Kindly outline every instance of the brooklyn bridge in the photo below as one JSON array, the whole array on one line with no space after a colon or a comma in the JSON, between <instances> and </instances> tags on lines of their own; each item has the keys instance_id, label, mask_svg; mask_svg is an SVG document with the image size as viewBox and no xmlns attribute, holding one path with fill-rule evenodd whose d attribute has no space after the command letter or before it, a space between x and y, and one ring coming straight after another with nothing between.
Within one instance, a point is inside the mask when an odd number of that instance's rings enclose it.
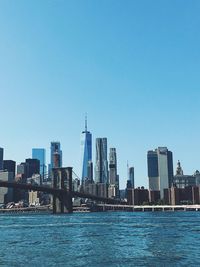
<instances>
[{"instance_id":1,"label":"brooklyn bridge","mask_svg":"<svg viewBox=\"0 0 200 267\"><path fill-rule=\"evenodd\" d=\"M82 192L72 190L72 173L73 175L72 167L67 167L65 168L56 168L52 170L52 186L34 185L30 184L13 182L3 181L0 180L0 187L12 188L30 191L44 192L52 195L52 199L53 213L73 213L73 207L72 198L85 198L93 200L97 202L108 204L124 204L120 200L102 197Z\"/></svg>"}]
</instances>

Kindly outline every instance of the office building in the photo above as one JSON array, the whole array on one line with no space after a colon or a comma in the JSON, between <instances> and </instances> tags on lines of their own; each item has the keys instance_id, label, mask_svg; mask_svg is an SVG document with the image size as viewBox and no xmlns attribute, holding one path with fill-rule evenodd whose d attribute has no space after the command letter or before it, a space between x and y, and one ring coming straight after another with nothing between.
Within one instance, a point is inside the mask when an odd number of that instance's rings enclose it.
<instances>
[{"instance_id":1,"label":"office building","mask_svg":"<svg viewBox=\"0 0 200 267\"><path fill-rule=\"evenodd\" d=\"M96 183L104 183L108 184L108 169L107 152L107 138L97 138L96 141L96 157L95 174L95 179Z\"/></svg>"},{"instance_id":2,"label":"office building","mask_svg":"<svg viewBox=\"0 0 200 267\"><path fill-rule=\"evenodd\" d=\"M93 183L89 183L85 185L84 188L84 193L97 196L97 184Z\"/></svg>"},{"instance_id":3,"label":"office building","mask_svg":"<svg viewBox=\"0 0 200 267\"><path fill-rule=\"evenodd\" d=\"M110 148L109 159L109 184L108 193L109 197L119 197L119 177L117 173L117 159L116 148Z\"/></svg>"},{"instance_id":4,"label":"office building","mask_svg":"<svg viewBox=\"0 0 200 267\"><path fill-rule=\"evenodd\" d=\"M135 187L134 176L134 167L130 167L128 170L128 176L130 177L128 177L130 188L134 188Z\"/></svg>"},{"instance_id":5,"label":"office building","mask_svg":"<svg viewBox=\"0 0 200 267\"><path fill-rule=\"evenodd\" d=\"M0 147L0 170L3 170L3 156L4 152L3 148Z\"/></svg>"},{"instance_id":6,"label":"office building","mask_svg":"<svg viewBox=\"0 0 200 267\"><path fill-rule=\"evenodd\" d=\"M62 152L60 142L51 142L51 164L50 168L51 166L50 172L52 168L61 168L62 166Z\"/></svg>"},{"instance_id":7,"label":"office building","mask_svg":"<svg viewBox=\"0 0 200 267\"><path fill-rule=\"evenodd\" d=\"M12 160L3 160L3 170L8 172L12 172L13 173L13 177L15 177L16 173L16 162Z\"/></svg>"},{"instance_id":8,"label":"office building","mask_svg":"<svg viewBox=\"0 0 200 267\"><path fill-rule=\"evenodd\" d=\"M87 118L86 116L85 123L85 129L82 133L81 136L81 155L82 173L82 183L83 185L84 180L85 179L89 177L88 168L88 163L92 161L92 135L87 129ZM90 174L91 176L91 173Z\"/></svg>"},{"instance_id":9,"label":"office building","mask_svg":"<svg viewBox=\"0 0 200 267\"><path fill-rule=\"evenodd\" d=\"M88 161L88 167L87 165L88 169L87 172L88 178L91 183L93 182L93 162L92 161Z\"/></svg>"},{"instance_id":10,"label":"office building","mask_svg":"<svg viewBox=\"0 0 200 267\"><path fill-rule=\"evenodd\" d=\"M34 174L39 174L40 172L40 161L37 159L26 159L25 165L26 163L27 178L33 177L31 176Z\"/></svg>"},{"instance_id":11,"label":"office building","mask_svg":"<svg viewBox=\"0 0 200 267\"><path fill-rule=\"evenodd\" d=\"M25 162L23 162L18 165L17 166L17 171L16 180L22 182L26 182L27 176L27 166Z\"/></svg>"},{"instance_id":12,"label":"office building","mask_svg":"<svg viewBox=\"0 0 200 267\"><path fill-rule=\"evenodd\" d=\"M109 197L108 196L108 185L105 183L98 183L97 186L97 196L105 198Z\"/></svg>"},{"instance_id":13,"label":"office building","mask_svg":"<svg viewBox=\"0 0 200 267\"><path fill-rule=\"evenodd\" d=\"M200 197L200 187L194 186L188 186L184 188L182 188L172 187L164 190L164 200L165 204L173 205L190 204L199 204L200 202L199 195Z\"/></svg>"},{"instance_id":14,"label":"office building","mask_svg":"<svg viewBox=\"0 0 200 267\"><path fill-rule=\"evenodd\" d=\"M199 177L199 173L197 170L194 175L184 175L183 169L182 169L180 161L178 161L176 171L175 177L174 175L173 180L173 185L178 188L182 188L183 189L189 186L194 186L198 185Z\"/></svg>"},{"instance_id":15,"label":"office building","mask_svg":"<svg viewBox=\"0 0 200 267\"><path fill-rule=\"evenodd\" d=\"M159 148L154 151L148 151L147 158L148 168L149 188L151 190L160 191L161 198L163 198L164 194L163 190L172 186L173 180L173 161L172 152L170 151L165 147L157 147Z\"/></svg>"},{"instance_id":16,"label":"office building","mask_svg":"<svg viewBox=\"0 0 200 267\"><path fill-rule=\"evenodd\" d=\"M32 151L32 159L36 159L40 161L40 174L44 181L44 179L47 171L46 168L46 150L43 148L33 148Z\"/></svg>"},{"instance_id":17,"label":"office building","mask_svg":"<svg viewBox=\"0 0 200 267\"><path fill-rule=\"evenodd\" d=\"M117 183L117 160L116 149L114 148L110 148L109 159L109 184L113 184L112 185Z\"/></svg>"}]
</instances>

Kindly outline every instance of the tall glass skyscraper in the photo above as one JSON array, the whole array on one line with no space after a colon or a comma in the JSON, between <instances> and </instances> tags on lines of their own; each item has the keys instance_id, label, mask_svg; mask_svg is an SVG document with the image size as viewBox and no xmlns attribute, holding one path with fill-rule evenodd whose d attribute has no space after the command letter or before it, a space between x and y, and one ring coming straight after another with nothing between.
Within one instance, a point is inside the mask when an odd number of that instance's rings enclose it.
<instances>
[{"instance_id":1,"label":"tall glass skyscraper","mask_svg":"<svg viewBox=\"0 0 200 267\"><path fill-rule=\"evenodd\" d=\"M116 185L117 183L117 158L116 149L114 148L110 148L109 159L109 184Z\"/></svg>"},{"instance_id":2,"label":"tall glass skyscraper","mask_svg":"<svg viewBox=\"0 0 200 267\"><path fill-rule=\"evenodd\" d=\"M160 192L161 198L163 198L163 189L171 187L173 179L173 156L171 151L170 151L165 147L157 147L159 148L154 151L148 151L147 158L148 167L149 187L150 190L159 190Z\"/></svg>"},{"instance_id":3,"label":"tall glass skyscraper","mask_svg":"<svg viewBox=\"0 0 200 267\"><path fill-rule=\"evenodd\" d=\"M129 177L130 187L133 188L134 188L134 167L130 167L128 170Z\"/></svg>"},{"instance_id":4,"label":"tall glass skyscraper","mask_svg":"<svg viewBox=\"0 0 200 267\"><path fill-rule=\"evenodd\" d=\"M92 161L92 135L87 129L87 116L85 119L85 130L82 132L81 137L81 155L82 173L82 185L86 178L89 178L88 167L88 163Z\"/></svg>"},{"instance_id":5,"label":"tall glass skyscraper","mask_svg":"<svg viewBox=\"0 0 200 267\"><path fill-rule=\"evenodd\" d=\"M113 198L118 197L119 197L119 177L117 173L117 157L116 148L110 148L109 159L109 184L108 193L109 197Z\"/></svg>"},{"instance_id":6,"label":"tall glass skyscraper","mask_svg":"<svg viewBox=\"0 0 200 267\"><path fill-rule=\"evenodd\" d=\"M46 166L46 150L43 148L33 148L32 151L32 159L38 159L40 162L40 175L44 178L46 174L47 171Z\"/></svg>"},{"instance_id":7,"label":"tall glass skyscraper","mask_svg":"<svg viewBox=\"0 0 200 267\"><path fill-rule=\"evenodd\" d=\"M104 183L108 184L108 168L107 151L107 138L97 138L96 141L96 158L95 175L95 179L96 183Z\"/></svg>"}]
</instances>

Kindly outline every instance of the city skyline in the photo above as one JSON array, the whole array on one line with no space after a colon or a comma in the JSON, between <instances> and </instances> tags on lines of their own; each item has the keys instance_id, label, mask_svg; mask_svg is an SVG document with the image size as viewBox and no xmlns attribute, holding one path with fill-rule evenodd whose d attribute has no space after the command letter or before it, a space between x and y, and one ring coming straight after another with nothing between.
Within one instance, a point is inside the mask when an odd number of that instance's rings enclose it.
<instances>
[{"instance_id":1,"label":"city skyline","mask_svg":"<svg viewBox=\"0 0 200 267\"><path fill-rule=\"evenodd\" d=\"M80 134L82 130L83 113L87 112L93 137L106 136L108 140L108 147L116 147L118 155L118 171L120 178L121 187L125 187L127 178L126 161L135 167L135 186L143 185L148 187L146 154L149 149L165 146L174 153L174 163L180 160L184 168L184 172L190 174L200 167L199 151L200 147L199 136L200 126L198 122L200 114L199 107L200 91L199 62L200 54L199 50L200 42L198 31L200 24L199 13L200 5L199 1L193 1L193 4L175 0L162 3L158 1L127 1L123 3L119 1L103 1L97 4L91 0L85 4L81 1L73 2L65 2L55 5L51 3L27 2L22 0L18 3L4 1L0 2L0 71L1 75L0 84L1 101L0 110L2 115L0 138L0 146L4 148L4 158L21 162L30 157L32 147L45 147L48 152L47 156L49 160L49 145L52 140L59 140L62 145L64 166L73 166L77 172L81 174L80 159Z\"/></svg>"},{"instance_id":2,"label":"city skyline","mask_svg":"<svg viewBox=\"0 0 200 267\"><path fill-rule=\"evenodd\" d=\"M107 137L102 138L96 138L96 151L95 155L96 159L94 166L90 159L87 163L87 177L86 181L89 181L97 183L106 183L112 186L115 185L118 189L143 187L144 184L135 185L135 177L134 173L135 167L129 167L128 162L127 163L127 177L126 184L123 188L123 184L117 170L117 157L116 148L109 148L109 155L108 152ZM146 168L147 174L147 185L144 186L150 190L157 190L163 192L164 189L173 186L173 181L176 177L178 168L182 171L179 160L175 163L173 160L173 152L166 147L159 147L154 150L148 150L146 155L147 157L147 164ZM58 168L62 167L62 156L61 143L58 141L52 141L50 148L50 160L48 166L48 172L45 173L46 167L46 148L32 148L32 158L25 159L24 162L17 162L12 159L7 159L3 157L4 152L4 148L0 148L2 157L2 165L5 161L5 166L1 165L6 169L7 163L10 170L16 164L18 164L16 170L18 174L18 168L23 168L24 164L31 164L30 177L34 172L31 170L37 168L42 178L45 179L51 176L52 163L54 168ZM190 179L191 181L197 179L199 183L199 170L196 169L191 173L184 174L184 179ZM81 184L84 184L80 173L79 177ZM176 163L178 167L177 166L176 172L173 167ZM40 158L43 160L41 165ZM73 168L73 166L67 166ZM162 198L163 194L161 194Z\"/></svg>"}]
</instances>

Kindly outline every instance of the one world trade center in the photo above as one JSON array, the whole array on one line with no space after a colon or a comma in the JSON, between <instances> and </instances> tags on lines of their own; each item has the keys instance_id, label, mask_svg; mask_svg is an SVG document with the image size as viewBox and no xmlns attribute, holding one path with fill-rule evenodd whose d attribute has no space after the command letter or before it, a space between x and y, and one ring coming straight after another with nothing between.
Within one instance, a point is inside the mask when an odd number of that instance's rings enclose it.
<instances>
[{"instance_id":1,"label":"one world trade center","mask_svg":"<svg viewBox=\"0 0 200 267\"><path fill-rule=\"evenodd\" d=\"M89 169L88 167L89 165L92 161L92 135L87 129L87 115L85 118L85 130L82 132L81 137L81 155L82 173L82 185L86 179L89 178Z\"/></svg>"}]
</instances>

